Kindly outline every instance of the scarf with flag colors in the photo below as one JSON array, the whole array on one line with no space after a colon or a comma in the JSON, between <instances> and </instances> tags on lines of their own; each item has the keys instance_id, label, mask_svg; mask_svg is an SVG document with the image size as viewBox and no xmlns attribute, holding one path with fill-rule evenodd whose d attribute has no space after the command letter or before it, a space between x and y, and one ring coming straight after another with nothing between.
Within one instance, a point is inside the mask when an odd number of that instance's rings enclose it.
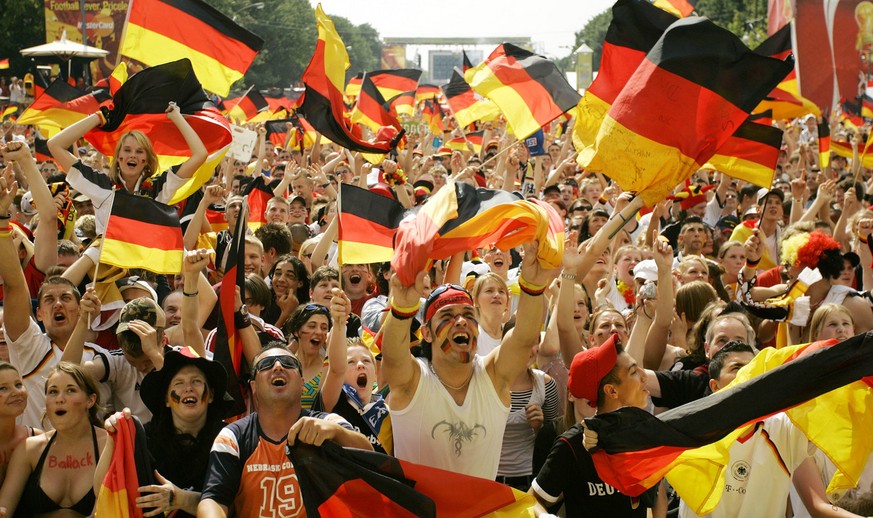
<instances>
[{"instance_id":1,"label":"scarf with flag colors","mask_svg":"<svg viewBox=\"0 0 873 518\"><path fill-rule=\"evenodd\" d=\"M95 516L109 516L117 518L142 518L144 511L136 506L140 487L155 484L143 426L136 416L126 417L122 416L116 423L116 431L111 434L114 446L108 470L100 485L94 510Z\"/></svg>"},{"instance_id":2,"label":"scarf with flag colors","mask_svg":"<svg viewBox=\"0 0 873 518\"><path fill-rule=\"evenodd\" d=\"M819 107L801 95L800 88L798 83L796 69L792 68L786 76L765 98L754 110L753 114L772 109L774 119L790 119L811 113L817 116L822 115ZM792 37L793 23L789 22L756 47L755 52L761 55L783 60L793 54Z\"/></svg>"},{"instance_id":3,"label":"scarf with flag colors","mask_svg":"<svg viewBox=\"0 0 873 518\"><path fill-rule=\"evenodd\" d=\"M324 12L320 4L316 8L315 13L318 30L318 39L313 56L302 77L306 89L303 102L298 110L317 131L333 142L352 151L386 154L396 147L403 135L403 131L389 141L367 142L361 138L360 131L345 115L346 98L343 94L345 83L345 72L350 65L347 50L332 21Z\"/></svg>"},{"instance_id":4,"label":"scarf with flag colors","mask_svg":"<svg viewBox=\"0 0 873 518\"><path fill-rule=\"evenodd\" d=\"M463 128L468 126L478 120L487 121L497 118L500 114L500 108L491 100L477 98L473 90L458 70L454 68L450 81L442 87L449 107L459 126Z\"/></svg>"},{"instance_id":5,"label":"scarf with flag colors","mask_svg":"<svg viewBox=\"0 0 873 518\"><path fill-rule=\"evenodd\" d=\"M181 272L184 249L180 222L175 208L142 196L131 195L122 190L115 190L111 213L106 228L99 262L123 268L140 268L160 274L175 274Z\"/></svg>"},{"instance_id":6,"label":"scarf with flag colors","mask_svg":"<svg viewBox=\"0 0 873 518\"><path fill-rule=\"evenodd\" d=\"M506 518L529 516L535 502L532 496L497 482L403 461L381 453L342 447L329 441L318 447L297 442L286 450L298 477L306 511L308 516L383 517L417 516L422 517L477 517Z\"/></svg>"},{"instance_id":7,"label":"scarf with flag colors","mask_svg":"<svg viewBox=\"0 0 873 518\"><path fill-rule=\"evenodd\" d=\"M216 167L229 148L232 138L229 122L215 107L207 97L188 59L177 61L149 68L131 76L118 90L113 97L113 109L107 112L105 124L88 132L84 137L104 156L112 156L120 138L128 131L139 130L150 138L155 152L158 156L161 170L183 163L190 157L191 152L178 129L165 113L169 102L175 102L183 115L202 141L209 154L205 162L178 190L169 204L177 203L197 190L211 177Z\"/></svg>"},{"instance_id":8,"label":"scarf with flag colors","mask_svg":"<svg viewBox=\"0 0 873 518\"><path fill-rule=\"evenodd\" d=\"M119 53L122 57L133 59L147 66L153 66L184 58L190 59L198 76L206 89L222 96L227 96L233 83L242 78L264 43L261 38L243 28L203 0L132 0L128 9L127 21Z\"/></svg>"},{"instance_id":9,"label":"scarf with flag colors","mask_svg":"<svg viewBox=\"0 0 873 518\"><path fill-rule=\"evenodd\" d=\"M246 228L249 211L248 203L244 197L234 231L231 243L228 247L226 265L219 292L218 302L220 317L218 323L215 344L213 348L213 359L218 362L225 368L228 377L227 392L235 400L225 415L231 416L240 414L247 410L240 379L243 366L242 342L235 324L235 303L237 287L242 298L245 293L245 273L244 269Z\"/></svg>"},{"instance_id":10,"label":"scarf with flag colors","mask_svg":"<svg viewBox=\"0 0 873 518\"><path fill-rule=\"evenodd\" d=\"M28 106L18 119L19 124L37 125L41 130L48 129L42 132L50 135L83 119L98 110L101 104L111 98L106 90L97 90L90 93L68 84L58 78L50 84L47 89Z\"/></svg>"},{"instance_id":11,"label":"scarf with flag colors","mask_svg":"<svg viewBox=\"0 0 873 518\"><path fill-rule=\"evenodd\" d=\"M585 168L603 173L615 180L623 190L637 192L648 206L665 198L674 186L682 182L709 160L743 122L754 107L793 68L793 60L782 61L758 55L745 47L735 35L704 18L692 17L677 20L667 29L641 62L608 109L596 136L579 154L578 163ZM611 73L602 69L601 75Z\"/></svg>"},{"instance_id":12,"label":"scarf with flag colors","mask_svg":"<svg viewBox=\"0 0 873 518\"><path fill-rule=\"evenodd\" d=\"M598 433L598 448L592 454L599 476L606 482L627 495L637 495L655 484L665 475L691 509L700 515L711 512L717 505L722 493L724 469L729 459L729 447L756 422L782 411L836 465L837 470L827 489L830 498L838 499L845 490L856 486L873 446L873 435L851 432L873 429L873 415L869 412L873 398L873 332L868 332L838 343L832 340L762 351L742 370L728 387L709 396L663 413L656 417L641 409L625 408L586 419L586 425Z\"/></svg>"},{"instance_id":13,"label":"scarf with flag colors","mask_svg":"<svg viewBox=\"0 0 873 518\"><path fill-rule=\"evenodd\" d=\"M338 241L338 260L340 264L365 264L390 261L394 254L393 247L394 233L407 212L403 206L397 201L359 187L343 183L340 187Z\"/></svg>"},{"instance_id":14,"label":"scarf with flag colors","mask_svg":"<svg viewBox=\"0 0 873 518\"><path fill-rule=\"evenodd\" d=\"M783 131L772 125L771 111L749 116L718 150L704 167L711 168L724 173L734 178L752 183L761 187L769 187L772 183L775 173L775 169L782 143Z\"/></svg>"},{"instance_id":15,"label":"scarf with flag colors","mask_svg":"<svg viewBox=\"0 0 873 518\"><path fill-rule=\"evenodd\" d=\"M509 43L505 43L500 45L480 64L464 73L464 79L478 93L494 101L499 107L518 140L523 140L565 112L576 106L580 99L580 95L567 81L564 75L554 63L543 57Z\"/></svg>"},{"instance_id":16,"label":"scarf with flag colors","mask_svg":"<svg viewBox=\"0 0 873 518\"><path fill-rule=\"evenodd\" d=\"M505 250L536 239L539 244L537 257L543 268L550 269L558 268L562 261L564 241L564 222L550 205L535 199L525 201L512 193L474 187L466 183L457 183L450 181L422 206L415 217L402 221L395 236L395 253L391 261L392 266L403 284L408 286L414 282L415 276L433 260L445 259L461 251L484 247L494 247Z\"/></svg>"}]
</instances>

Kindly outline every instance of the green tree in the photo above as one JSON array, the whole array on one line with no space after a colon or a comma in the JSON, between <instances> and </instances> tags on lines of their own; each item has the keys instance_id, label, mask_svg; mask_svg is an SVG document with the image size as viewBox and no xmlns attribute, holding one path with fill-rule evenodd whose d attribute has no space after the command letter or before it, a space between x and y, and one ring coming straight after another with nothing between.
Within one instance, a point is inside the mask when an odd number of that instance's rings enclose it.
<instances>
[{"instance_id":1,"label":"green tree","mask_svg":"<svg viewBox=\"0 0 873 518\"><path fill-rule=\"evenodd\" d=\"M593 57L593 68L595 71L599 69L603 46L604 39L612 19L612 14L611 9L607 9L590 20L581 31L575 33L575 41L574 50L584 43L588 45L594 52Z\"/></svg>"},{"instance_id":2,"label":"green tree","mask_svg":"<svg viewBox=\"0 0 873 518\"><path fill-rule=\"evenodd\" d=\"M43 10L44 4L42 0L11 0L4 3L3 12L0 18L0 59L10 58L10 68L7 75L16 75L20 77L30 69L30 58L24 57L19 54L21 49L45 43L45 27Z\"/></svg>"}]
</instances>

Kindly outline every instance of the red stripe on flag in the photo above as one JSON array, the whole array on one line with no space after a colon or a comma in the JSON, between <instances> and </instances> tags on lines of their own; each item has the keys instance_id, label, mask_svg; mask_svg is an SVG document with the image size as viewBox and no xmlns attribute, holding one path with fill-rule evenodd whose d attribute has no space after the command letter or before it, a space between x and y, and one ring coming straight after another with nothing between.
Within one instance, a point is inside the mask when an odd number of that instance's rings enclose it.
<instances>
[{"instance_id":1,"label":"red stripe on flag","mask_svg":"<svg viewBox=\"0 0 873 518\"><path fill-rule=\"evenodd\" d=\"M343 212L341 217L343 229L342 241L348 243L363 243L380 246L388 248L392 248L395 229L387 228L374 222L360 217L352 213Z\"/></svg>"},{"instance_id":2,"label":"red stripe on flag","mask_svg":"<svg viewBox=\"0 0 873 518\"><path fill-rule=\"evenodd\" d=\"M116 215L111 215L111 224L106 227L105 239L124 242L150 248L159 248L163 250L182 250L184 246L180 227L170 227L148 223L144 221L126 218Z\"/></svg>"},{"instance_id":3,"label":"red stripe on flag","mask_svg":"<svg viewBox=\"0 0 873 518\"><path fill-rule=\"evenodd\" d=\"M542 125L554 119L554 104L552 100L552 94L538 81L532 78L515 57L504 55L492 60L489 56L488 67L501 83L514 89L523 97L528 108L536 121ZM529 100L541 100L531 105Z\"/></svg>"}]
</instances>

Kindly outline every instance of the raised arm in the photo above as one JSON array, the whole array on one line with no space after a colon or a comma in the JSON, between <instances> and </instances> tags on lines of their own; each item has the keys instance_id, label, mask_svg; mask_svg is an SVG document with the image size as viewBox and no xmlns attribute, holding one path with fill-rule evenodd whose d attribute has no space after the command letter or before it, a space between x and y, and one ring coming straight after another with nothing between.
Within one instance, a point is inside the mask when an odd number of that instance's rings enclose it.
<instances>
[{"instance_id":1,"label":"raised arm","mask_svg":"<svg viewBox=\"0 0 873 518\"><path fill-rule=\"evenodd\" d=\"M565 241L563 264L564 269L561 275L556 312L557 329L559 338L560 350L565 366L572 365L572 360L575 355L583 350L584 345L573 323L573 318L575 310L575 287L578 268L584 257L579 251L579 247L575 244L578 237L578 232L574 231L569 233Z\"/></svg>"},{"instance_id":2,"label":"raised arm","mask_svg":"<svg viewBox=\"0 0 873 518\"><path fill-rule=\"evenodd\" d=\"M30 324L31 311L30 296L23 271L20 262L17 249L12 238L9 208L17 191L17 183L12 177L11 168L0 176L0 277L4 282L4 323L7 341L15 341L27 330Z\"/></svg>"},{"instance_id":3,"label":"raised arm","mask_svg":"<svg viewBox=\"0 0 873 518\"><path fill-rule=\"evenodd\" d=\"M206 221L206 211L210 205L222 199L225 192L224 186L218 185L210 185L204 190L204 194L196 210L189 223L184 236L184 246L186 250L191 250L195 249L199 237Z\"/></svg>"},{"instance_id":4,"label":"raised arm","mask_svg":"<svg viewBox=\"0 0 873 518\"><path fill-rule=\"evenodd\" d=\"M328 352L329 369L320 387L321 397L324 411L332 412L341 395L345 375L348 368L346 337L346 323L351 310L351 302L342 290L333 287L330 308L333 324L330 334L328 346Z\"/></svg>"},{"instance_id":5,"label":"raised arm","mask_svg":"<svg viewBox=\"0 0 873 518\"><path fill-rule=\"evenodd\" d=\"M175 125L182 135L191 152L191 157L182 164L176 173L181 178L191 178L194 174L206 160L208 153L206 148L196 131L192 128L183 115L178 107L174 102L170 102L166 110L167 116Z\"/></svg>"},{"instance_id":6,"label":"raised arm","mask_svg":"<svg viewBox=\"0 0 873 518\"><path fill-rule=\"evenodd\" d=\"M201 330L200 313L200 286L201 271L207 266L209 259L209 253L205 248L186 252L183 264L183 295L181 307L181 322L185 344L192 347L201 357L206 357L205 350L205 344ZM213 291L207 282L206 290Z\"/></svg>"},{"instance_id":7,"label":"raised arm","mask_svg":"<svg viewBox=\"0 0 873 518\"><path fill-rule=\"evenodd\" d=\"M105 121L102 114L98 112L85 118L66 128L50 139L47 144L49 150L55 160L64 171L69 171L73 165L80 159L70 152L69 148L75 145L80 138L84 136L87 132L103 124Z\"/></svg>"},{"instance_id":8,"label":"raised arm","mask_svg":"<svg viewBox=\"0 0 873 518\"><path fill-rule=\"evenodd\" d=\"M389 281L390 288L388 305L391 310L382 325L383 337L382 344L382 371L384 380L391 388L392 393L407 401L414 391L421 374L409 349L409 334L413 316L421 305L421 296L424 291L424 279L427 272L421 271L416 277L414 286L404 287L395 273ZM393 408L402 409L406 405L392 403Z\"/></svg>"},{"instance_id":9,"label":"raised arm","mask_svg":"<svg viewBox=\"0 0 873 518\"><path fill-rule=\"evenodd\" d=\"M658 281L656 305L654 319L646 335L643 358L644 368L658 370L666 350L668 335L673 315L674 305L674 296L672 270L673 250L669 243L658 239L654 251L654 257L658 271Z\"/></svg>"},{"instance_id":10,"label":"raised arm","mask_svg":"<svg viewBox=\"0 0 873 518\"><path fill-rule=\"evenodd\" d=\"M42 224L36 231L34 245L34 264L39 271L45 272L51 267L57 265L57 252L58 234L56 226L57 216L57 207L45 181L38 169L27 145L20 142L13 142L6 145L4 152L5 157L14 161L20 169L28 183L33 196L33 201L38 210L39 220Z\"/></svg>"}]
</instances>

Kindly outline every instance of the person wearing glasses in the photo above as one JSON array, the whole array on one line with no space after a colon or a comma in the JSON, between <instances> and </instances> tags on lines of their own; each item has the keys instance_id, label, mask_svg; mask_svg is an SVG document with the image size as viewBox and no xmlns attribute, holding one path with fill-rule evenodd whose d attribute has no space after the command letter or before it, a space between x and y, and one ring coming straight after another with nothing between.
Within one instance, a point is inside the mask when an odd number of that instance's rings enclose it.
<instances>
[{"instance_id":1,"label":"person wearing glasses","mask_svg":"<svg viewBox=\"0 0 873 518\"><path fill-rule=\"evenodd\" d=\"M302 408L300 397L303 384L302 367L299 360L279 342L272 342L253 358L250 385L258 411L227 426L220 432L212 447L203 491L197 514L201 517L248 516L291 516L293 512L303 508L301 492L294 468L286 455L286 445L293 445L297 440L318 446L329 440L345 447L373 450L368 438L353 430L348 422L336 414L310 411Z\"/></svg>"},{"instance_id":2,"label":"person wearing glasses","mask_svg":"<svg viewBox=\"0 0 873 518\"><path fill-rule=\"evenodd\" d=\"M423 358L416 358L410 353L409 335L412 318L418 314L425 285L425 272L420 272L412 286L403 286L396 274L390 281L389 314L383 324L382 361L383 380L389 385L395 456L400 459L465 474L494 480L497 474L502 441L509 413L512 383L525 368L532 346L538 342L544 318L543 292L555 273L542 269L536 258L537 242L524 244L524 257L519 278L521 292L514 331L503 338L500 345L484 357L477 355L478 315L471 296L464 288L456 285L442 285L433 290L423 304L424 323L421 328Z\"/></svg>"}]
</instances>

